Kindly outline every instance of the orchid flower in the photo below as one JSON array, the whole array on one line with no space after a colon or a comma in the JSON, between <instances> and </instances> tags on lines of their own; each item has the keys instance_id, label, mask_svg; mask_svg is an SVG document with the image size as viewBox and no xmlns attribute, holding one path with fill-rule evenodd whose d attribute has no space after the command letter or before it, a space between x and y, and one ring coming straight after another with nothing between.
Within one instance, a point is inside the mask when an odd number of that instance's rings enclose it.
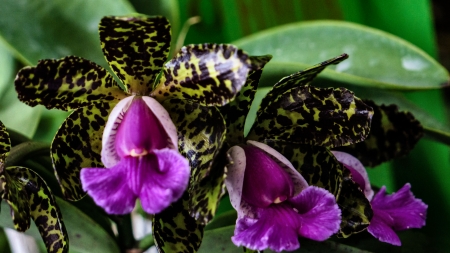
<instances>
[{"instance_id":1,"label":"orchid flower","mask_svg":"<svg viewBox=\"0 0 450 253\"><path fill-rule=\"evenodd\" d=\"M239 146L233 146L228 152L231 159L231 164L228 168L228 176L225 181L232 205L237 210L238 216L235 231L232 241L238 246L243 246L253 250L263 250L268 248L278 252L285 250L294 250L300 247L298 239L299 236L319 241L324 241L339 230L341 221L341 213L334 196L326 190L315 186L309 186L305 179L296 171L291 163L277 151L262 143L254 141L247 141L247 145Z\"/></svg>"},{"instance_id":2,"label":"orchid flower","mask_svg":"<svg viewBox=\"0 0 450 253\"><path fill-rule=\"evenodd\" d=\"M0 124L0 203L3 198L10 206L14 227L18 231L24 232L30 228L30 219L32 219L36 225L46 247L48 252L53 253L65 253L69 251L69 238L62 217L60 210L50 189L42 178L35 172L28 168L14 165L14 160L9 160L7 156L15 150L14 146L11 150L11 141L8 133L2 122ZM15 146L20 150L22 143ZM23 143L27 145L30 143Z\"/></svg>"},{"instance_id":3,"label":"orchid flower","mask_svg":"<svg viewBox=\"0 0 450 253\"><path fill-rule=\"evenodd\" d=\"M18 73L15 84L20 100L32 106L41 104L50 109L74 110L60 128L52 144L52 157L57 176L66 199L77 200L83 197L86 190L97 204L112 214L125 214L131 212L138 197L145 212L153 214L158 213L180 198L188 185L190 174L199 174L198 164L210 157L196 156L206 150L210 155L220 148L222 131L218 134L211 130L215 124L223 124L223 118L219 117L210 128L195 121L211 114L220 115L215 106L220 106L232 100L244 82L251 63L246 54L230 45L207 44L186 46L171 60L165 64L169 52L170 30L168 21L162 17L140 17L104 17L99 24L100 39L104 55L112 70L122 82L124 90L105 69L83 58L70 56L57 60L41 60L36 67L26 67Z\"/></svg>"},{"instance_id":4,"label":"orchid flower","mask_svg":"<svg viewBox=\"0 0 450 253\"><path fill-rule=\"evenodd\" d=\"M352 176L359 185L372 205L374 215L368 228L367 231L380 241L401 247L401 242L395 231L398 231L413 228L420 228L425 225L427 209L428 206L419 199L415 198L413 194L410 190L411 186L408 182L401 189L394 193L387 195L385 186L382 186L380 190L374 195L373 191L371 187L367 173L363 165L358 159L347 153L338 151L332 151L336 158L341 162L352 172Z\"/></svg>"}]
</instances>

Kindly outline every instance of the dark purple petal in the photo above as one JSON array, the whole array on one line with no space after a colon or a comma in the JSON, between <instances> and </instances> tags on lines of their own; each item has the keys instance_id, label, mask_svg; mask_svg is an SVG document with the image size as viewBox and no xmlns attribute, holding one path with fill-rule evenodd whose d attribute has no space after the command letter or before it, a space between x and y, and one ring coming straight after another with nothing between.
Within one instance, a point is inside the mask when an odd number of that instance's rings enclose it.
<instances>
[{"instance_id":1,"label":"dark purple petal","mask_svg":"<svg viewBox=\"0 0 450 253\"><path fill-rule=\"evenodd\" d=\"M140 163L136 168L137 169L129 172L129 178L138 178L139 182L135 181L137 185L142 185L135 190L140 190L139 195L142 207L147 213L153 214L158 213L180 198L187 187L189 181L190 169L188 161L175 150L166 148L161 150L154 150L154 158L149 159L145 162Z\"/></svg>"},{"instance_id":2,"label":"dark purple petal","mask_svg":"<svg viewBox=\"0 0 450 253\"><path fill-rule=\"evenodd\" d=\"M368 232L374 236L374 237L383 242L389 243L396 246L401 246L401 242L399 238L393 229L387 224L385 219L383 219L383 214L379 212L377 212L374 208L374 215L372 219L368 228Z\"/></svg>"},{"instance_id":3,"label":"dark purple petal","mask_svg":"<svg viewBox=\"0 0 450 253\"><path fill-rule=\"evenodd\" d=\"M298 232L300 236L318 241L322 241L327 239L339 230L341 221L341 211L336 203L335 197L331 193L324 189L314 186L310 186L303 191L297 196L289 200L292 206L298 211L298 215L301 216L302 222Z\"/></svg>"},{"instance_id":4,"label":"dark purple petal","mask_svg":"<svg viewBox=\"0 0 450 253\"><path fill-rule=\"evenodd\" d=\"M403 230L411 228L419 228L425 225L426 221L427 205L419 199L415 198L410 190L411 186L408 182L399 190L395 193L388 195L386 193L386 188L383 186L375 196L371 202L372 207L374 211L374 216L381 211L386 215L389 215L392 219L393 224L388 224L395 230Z\"/></svg>"},{"instance_id":5,"label":"dark purple petal","mask_svg":"<svg viewBox=\"0 0 450 253\"><path fill-rule=\"evenodd\" d=\"M243 147L246 158L246 164L242 194L242 199L251 205L257 207L266 207L273 203L279 203L286 200L294 195L294 185L290 176L281 166L262 150L256 147L248 145Z\"/></svg>"},{"instance_id":6,"label":"dark purple petal","mask_svg":"<svg viewBox=\"0 0 450 253\"><path fill-rule=\"evenodd\" d=\"M96 204L104 209L107 213L120 215L129 213L133 210L137 196L129 189L126 174L126 170L123 163L119 163L114 167L110 169L94 168L83 168L80 174L83 190L87 192L93 199Z\"/></svg>"},{"instance_id":7,"label":"dark purple petal","mask_svg":"<svg viewBox=\"0 0 450 253\"><path fill-rule=\"evenodd\" d=\"M245 217L237 219L237 222L234 236L232 238L233 243L238 246L242 246L254 250L263 250L270 248L271 250L279 252L285 250L289 251L297 249L300 247L298 239L297 229L301 226L301 217L288 205L284 203L276 204L260 210L260 217L257 219L253 219Z\"/></svg>"},{"instance_id":8,"label":"dark purple petal","mask_svg":"<svg viewBox=\"0 0 450 253\"><path fill-rule=\"evenodd\" d=\"M331 151L338 161L342 163L348 169L349 169L352 175L352 179L358 184L363 191L366 197L370 201L373 197L374 193L371 187L368 175L366 170L363 164L355 157L347 153L339 151Z\"/></svg>"}]
</instances>

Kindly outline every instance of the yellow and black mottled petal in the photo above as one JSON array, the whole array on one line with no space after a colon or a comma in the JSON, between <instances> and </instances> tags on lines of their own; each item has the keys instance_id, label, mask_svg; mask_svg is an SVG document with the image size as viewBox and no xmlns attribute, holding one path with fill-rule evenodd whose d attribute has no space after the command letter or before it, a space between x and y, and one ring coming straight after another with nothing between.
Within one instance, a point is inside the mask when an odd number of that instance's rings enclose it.
<instances>
[{"instance_id":1,"label":"yellow and black mottled petal","mask_svg":"<svg viewBox=\"0 0 450 253\"><path fill-rule=\"evenodd\" d=\"M293 143L323 146L333 148L358 142L364 140L369 133L371 120L373 113L373 109L365 104L350 91L344 88L318 88L307 85L290 89L281 94L263 107L260 108L257 114L255 123L249 135L249 139L261 141L267 139L285 141Z\"/></svg>"},{"instance_id":2,"label":"yellow and black mottled petal","mask_svg":"<svg viewBox=\"0 0 450 253\"><path fill-rule=\"evenodd\" d=\"M251 106L256 93L256 92L263 69L266 63L273 57L269 55L263 56L250 56L250 59L253 65L255 65L249 73L245 84L237 94L235 99L229 103L219 108L219 109L224 117L227 125L227 132L226 141L230 147L244 142L244 127L246 118Z\"/></svg>"},{"instance_id":3,"label":"yellow and black mottled petal","mask_svg":"<svg viewBox=\"0 0 450 253\"><path fill-rule=\"evenodd\" d=\"M59 208L50 190L42 178L32 170L22 167L7 167L6 171L12 181L15 187L21 187L16 189L24 194L14 195L15 199L11 196L9 196L8 201L14 203L25 202L29 209L28 220L32 217L39 231L49 253L63 253L69 251L69 239L62 218Z\"/></svg>"},{"instance_id":4,"label":"yellow and black mottled petal","mask_svg":"<svg viewBox=\"0 0 450 253\"><path fill-rule=\"evenodd\" d=\"M348 169L344 167L343 176L344 174L341 190L339 195L337 199L337 203L342 213L342 219L340 231L338 233L338 237L346 238L353 234L358 233L364 231L368 227L373 216L373 211L370 203L367 199L362 191L357 184L353 181L351 177L351 173Z\"/></svg>"},{"instance_id":5,"label":"yellow and black mottled petal","mask_svg":"<svg viewBox=\"0 0 450 253\"><path fill-rule=\"evenodd\" d=\"M246 81L247 75L252 66L249 56L242 51L231 45L217 44L200 44L198 45L190 45L182 48L180 52L171 60L165 64L162 75L158 84L152 92L152 96L160 102L170 98L189 99L203 105L224 105L234 98Z\"/></svg>"},{"instance_id":6,"label":"yellow and black mottled petal","mask_svg":"<svg viewBox=\"0 0 450 253\"><path fill-rule=\"evenodd\" d=\"M214 214L220 197L223 192L211 191L211 187L202 188L200 182L211 173L213 160L218 154L225 139L226 131L225 122L219 110L215 107L207 107L188 100L172 99L163 102L162 104L169 113L178 130L179 148L180 153L188 159L190 164L191 170L190 184L188 190L191 195L190 204L190 211L193 216L202 221L208 221ZM223 188L223 182L219 182L218 188Z\"/></svg>"},{"instance_id":7,"label":"yellow and black mottled petal","mask_svg":"<svg viewBox=\"0 0 450 253\"><path fill-rule=\"evenodd\" d=\"M8 168L3 168L3 170L0 174L1 187L3 190L1 197L3 199L8 203L11 209L11 213L15 229L22 232L27 231L30 227L30 206L28 202L28 195L24 185L19 179L14 177L9 174L12 173L8 171L10 167L6 167ZM0 164L1 168L5 165Z\"/></svg>"},{"instance_id":8,"label":"yellow and black mottled petal","mask_svg":"<svg viewBox=\"0 0 450 253\"><path fill-rule=\"evenodd\" d=\"M11 146L11 142L9 137L9 133L7 132L6 128L2 122L0 120L0 164L4 164L6 156L7 156L10 150ZM1 168L0 170L1 172Z\"/></svg>"},{"instance_id":9,"label":"yellow and black mottled petal","mask_svg":"<svg viewBox=\"0 0 450 253\"><path fill-rule=\"evenodd\" d=\"M176 202L171 205L163 211L155 215L153 221L153 226L152 230L157 248L159 253L170 253L174 252L181 253L194 253L199 249L203 236L204 225L202 225L191 216L188 211L189 199L189 195L186 191L183 196Z\"/></svg>"},{"instance_id":10,"label":"yellow and black mottled petal","mask_svg":"<svg viewBox=\"0 0 450 253\"><path fill-rule=\"evenodd\" d=\"M66 199L73 200L79 200L87 194L82 190L80 176L80 169L87 167L98 167L103 168L104 166L101 161L102 135L110 112L117 103L98 103L91 106L80 108L71 113L62 125L53 140L51 147L51 153L54 169L63 193Z\"/></svg>"},{"instance_id":11,"label":"yellow and black mottled petal","mask_svg":"<svg viewBox=\"0 0 450 253\"><path fill-rule=\"evenodd\" d=\"M118 100L127 96L120 88L106 69L88 60L73 56L69 56L64 58L56 60L40 60L36 67L26 67L20 70L17 75L15 81L15 87L20 100L30 106L43 105L49 109L55 108L65 110L71 110L97 103Z\"/></svg>"},{"instance_id":12,"label":"yellow and black mottled petal","mask_svg":"<svg viewBox=\"0 0 450 253\"><path fill-rule=\"evenodd\" d=\"M411 151L423 135L423 128L418 120L409 112L403 111L399 111L395 104L378 106L373 101L367 100L363 101L374 109L374 115L372 119L371 129L369 134L365 141L345 147L338 148L338 150L349 153L356 157L366 166L376 166L383 162L406 155Z\"/></svg>"},{"instance_id":13,"label":"yellow and black mottled petal","mask_svg":"<svg viewBox=\"0 0 450 253\"><path fill-rule=\"evenodd\" d=\"M137 17L103 17L99 25L99 31L102 49L108 63L127 88L130 94L149 95L155 79L160 72L168 56L171 38L170 25L167 19L163 17L151 17L139 16Z\"/></svg>"},{"instance_id":14,"label":"yellow and black mottled petal","mask_svg":"<svg viewBox=\"0 0 450 253\"><path fill-rule=\"evenodd\" d=\"M309 84L316 76L328 66L337 64L348 58L348 54L343 54L336 57L322 62L309 68L290 75L283 78L274 85L273 87L263 99L261 103L260 107L265 107L274 99L289 89Z\"/></svg>"},{"instance_id":15,"label":"yellow and black mottled petal","mask_svg":"<svg viewBox=\"0 0 450 253\"><path fill-rule=\"evenodd\" d=\"M265 143L274 148L289 160L297 171L299 171L308 183L308 184L323 188L327 190L334 195L338 197L343 179L343 168L342 164L338 162L332 153L325 147L306 145L294 145L287 143L277 142L266 140Z\"/></svg>"}]
</instances>

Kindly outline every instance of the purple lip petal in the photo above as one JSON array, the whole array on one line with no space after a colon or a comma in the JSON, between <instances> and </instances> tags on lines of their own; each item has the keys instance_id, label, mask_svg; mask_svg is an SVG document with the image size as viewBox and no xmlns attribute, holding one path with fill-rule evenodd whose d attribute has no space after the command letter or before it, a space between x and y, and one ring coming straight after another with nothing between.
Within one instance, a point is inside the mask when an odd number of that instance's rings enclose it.
<instances>
[{"instance_id":1,"label":"purple lip petal","mask_svg":"<svg viewBox=\"0 0 450 253\"><path fill-rule=\"evenodd\" d=\"M117 164L120 160L120 158L116 151L115 143L116 135L118 127L122 121L123 117L125 113L128 109L131 103L135 96L130 96L121 100L113 109L108 117L108 120L104 129L102 139L102 145L101 158L102 162L106 168L111 168Z\"/></svg>"},{"instance_id":2,"label":"purple lip petal","mask_svg":"<svg viewBox=\"0 0 450 253\"><path fill-rule=\"evenodd\" d=\"M274 205L260 210L260 216L257 220L244 217L237 220L237 222L234 236L232 238L233 243L239 246L243 246L255 250L264 250L268 248L279 253L284 250L291 251L299 248L300 246L298 239L297 229L301 224L301 218L289 205L283 204Z\"/></svg>"},{"instance_id":3,"label":"purple lip petal","mask_svg":"<svg viewBox=\"0 0 450 253\"><path fill-rule=\"evenodd\" d=\"M395 193L388 195L386 193L386 188L383 186L373 199L371 203L375 216L377 210L381 210L389 215L393 220L393 224L388 224L395 230L402 230L412 228L419 228L425 225L428 206L419 199L415 198L410 190L411 186L408 182L399 190Z\"/></svg>"},{"instance_id":4,"label":"purple lip petal","mask_svg":"<svg viewBox=\"0 0 450 253\"><path fill-rule=\"evenodd\" d=\"M244 175L246 164L246 160L245 153L244 149L239 146L234 146L229 149L227 153L231 158L232 164L227 166L227 175L225 180L225 184L230 197L230 201L235 210L237 210L238 214L241 214L241 210L240 205L241 207L242 192L244 180Z\"/></svg>"},{"instance_id":5,"label":"purple lip petal","mask_svg":"<svg viewBox=\"0 0 450 253\"><path fill-rule=\"evenodd\" d=\"M246 166L244 174L244 183L242 191L242 199L254 207L266 207L274 203L279 203L293 196L294 194L294 184L288 173L276 162L262 150L254 146L247 145L243 147L246 157Z\"/></svg>"},{"instance_id":6,"label":"purple lip petal","mask_svg":"<svg viewBox=\"0 0 450 253\"><path fill-rule=\"evenodd\" d=\"M329 192L324 189L314 186L310 186L299 194L299 195L289 200L293 207L298 210L298 215L300 215L302 219L302 224L298 230L300 236L318 241L322 241L327 239L339 230L341 221L341 211L336 203L335 197Z\"/></svg>"},{"instance_id":7,"label":"purple lip petal","mask_svg":"<svg viewBox=\"0 0 450 253\"><path fill-rule=\"evenodd\" d=\"M167 147L174 149L178 149L178 135L176 127L171 119L169 114L165 108L157 101L154 98L146 96L141 97L155 116L156 116L168 137L169 137L169 146Z\"/></svg>"},{"instance_id":8,"label":"purple lip petal","mask_svg":"<svg viewBox=\"0 0 450 253\"><path fill-rule=\"evenodd\" d=\"M401 246L401 242L399 238L395 232L390 226L385 223L384 219L382 219L381 214L374 210L374 215L372 219L368 228L368 232L374 236L374 237L383 242L384 242L397 246Z\"/></svg>"},{"instance_id":9,"label":"purple lip petal","mask_svg":"<svg viewBox=\"0 0 450 253\"><path fill-rule=\"evenodd\" d=\"M142 186L139 195L142 207L147 213L153 214L158 213L180 198L187 187L189 181L190 169L188 161L175 150L167 148L160 150L154 150L158 163L157 168L150 170L146 167L142 167L143 170L146 169L146 171L140 174L140 181Z\"/></svg>"},{"instance_id":10,"label":"purple lip petal","mask_svg":"<svg viewBox=\"0 0 450 253\"><path fill-rule=\"evenodd\" d=\"M369 179L367 172L365 168L359 160L353 156L347 153L339 151L331 151L338 161L344 164L345 167L350 170L352 175L352 179L358 184L363 191L366 197L369 201L373 198L374 192L371 187Z\"/></svg>"},{"instance_id":11,"label":"purple lip petal","mask_svg":"<svg viewBox=\"0 0 450 253\"><path fill-rule=\"evenodd\" d=\"M133 209L135 205L136 197L129 188L127 182L126 171L123 167L123 164L119 163L114 167L110 169L96 168L83 168L80 174L83 190L87 192L93 199L96 204L104 209L107 213L120 215L130 213Z\"/></svg>"},{"instance_id":12,"label":"purple lip petal","mask_svg":"<svg viewBox=\"0 0 450 253\"><path fill-rule=\"evenodd\" d=\"M294 184L295 189L294 194L295 195L299 194L302 190L308 187L308 184L304 178L293 166L290 161L277 151L269 146L263 143L255 141L249 140L247 142L248 145L254 146L259 148L271 157L274 161L278 163L278 165L288 173L292 180Z\"/></svg>"},{"instance_id":13,"label":"purple lip petal","mask_svg":"<svg viewBox=\"0 0 450 253\"><path fill-rule=\"evenodd\" d=\"M115 145L117 153L121 158L129 155L134 156L140 156L146 154L152 150L166 148L168 144L169 138L166 133L159 120L140 96L135 96L118 127L115 139Z\"/></svg>"}]
</instances>

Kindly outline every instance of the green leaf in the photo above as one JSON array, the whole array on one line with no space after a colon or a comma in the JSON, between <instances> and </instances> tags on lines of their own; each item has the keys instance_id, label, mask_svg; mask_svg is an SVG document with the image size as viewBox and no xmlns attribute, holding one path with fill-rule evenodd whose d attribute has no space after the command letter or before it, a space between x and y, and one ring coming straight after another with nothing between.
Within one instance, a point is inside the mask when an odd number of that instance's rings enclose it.
<instances>
[{"instance_id":1,"label":"green leaf","mask_svg":"<svg viewBox=\"0 0 450 253\"><path fill-rule=\"evenodd\" d=\"M379 30L351 23L338 21L313 21L286 25L267 30L244 38L233 43L253 55L260 55L269 53L273 54L273 59L266 68L263 80L270 81L296 71L321 60L344 53L350 54L350 58L345 62L332 69L325 70L322 76L328 79L349 84L381 88L400 89L433 89L440 88L444 85L448 85L449 75L445 68L421 50L409 43L399 38ZM272 83L263 82L268 86Z\"/></svg>"},{"instance_id":2,"label":"green leaf","mask_svg":"<svg viewBox=\"0 0 450 253\"><path fill-rule=\"evenodd\" d=\"M76 55L88 59L105 67L108 66L100 49L100 42L97 28L100 20L103 16L110 15L122 15L134 12L132 7L126 0L101 0L93 2L80 0L76 0L68 2L63 0L48 1L42 0L4 0L0 9L0 36L9 46L13 50L15 54L24 64L29 65L35 64L39 59L60 58L69 55Z\"/></svg>"},{"instance_id":3,"label":"green leaf","mask_svg":"<svg viewBox=\"0 0 450 253\"><path fill-rule=\"evenodd\" d=\"M20 102L14 89L15 66L16 66L14 59L12 55L7 48L3 45L4 43L0 41L0 113L0 118L7 127L15 130L29 137L33 136L36 130L40 117L41 108L37 108L33 109ZM17 112L20 112L21 117L17 117Z\"/></svg>"},{"instance_id":4,"label":"green leaf","mask_svg":"<svg viewBox=\"0 0 450 253\"><path fill-rule=\"evenodd\" d=\"M120 253L119 249L115 242L115 238L111 237L97 222L89 217L73 205L57 197L55 197L57 203L64 218L64 222L70 239L70 252L79 253L87 253L92 252L93 248L97 252ZM0 226L3 227L14 228L10 215L6 212L3 212L0 216ZM31 228L24 233L32 236L38 240L42 240L36 225L31 225ZM1 210L8 210L9 208L5 202L1 202Z\"/></svg>"},{"instance_id":5,"label":"green leaf","mask_svg":"<svg viewBox=\"0 0 450 253\"><path fill-rule=\"evenodd\" d=\"M363 165L373 167L386 161L406 155L411 151L423 135L423 128L419 121L417 121L411 113L403 111L399 111L397 106L394 104L385 105L383 104L379 106L370 100L363 100L366 104L374 109L374 114L369 135L363 142L337 148L339 150L350 154L356 157Z\"/></svg>"},{"instance_id":6,"label":"green leaf","mask_svg":"<svg viewBox=\"0 0 450 253\"><path fill-rule=\"evenodd\" d=\"M243 249L233 244L231 240L231 236L233 236L235 227L233 226L229 226L206 231L204 237L202 244L198 252L201 253L215 252L234 253L242 253ZM299 237L300 245L300 249L289 252L296 253L320 253L324 252L337 253L369 253L369 251L362 250L336 242L330 241L319 242ZM274 251L268 250L264 250L264 252L272 252Z\"/></svg>"}]
</instances>

